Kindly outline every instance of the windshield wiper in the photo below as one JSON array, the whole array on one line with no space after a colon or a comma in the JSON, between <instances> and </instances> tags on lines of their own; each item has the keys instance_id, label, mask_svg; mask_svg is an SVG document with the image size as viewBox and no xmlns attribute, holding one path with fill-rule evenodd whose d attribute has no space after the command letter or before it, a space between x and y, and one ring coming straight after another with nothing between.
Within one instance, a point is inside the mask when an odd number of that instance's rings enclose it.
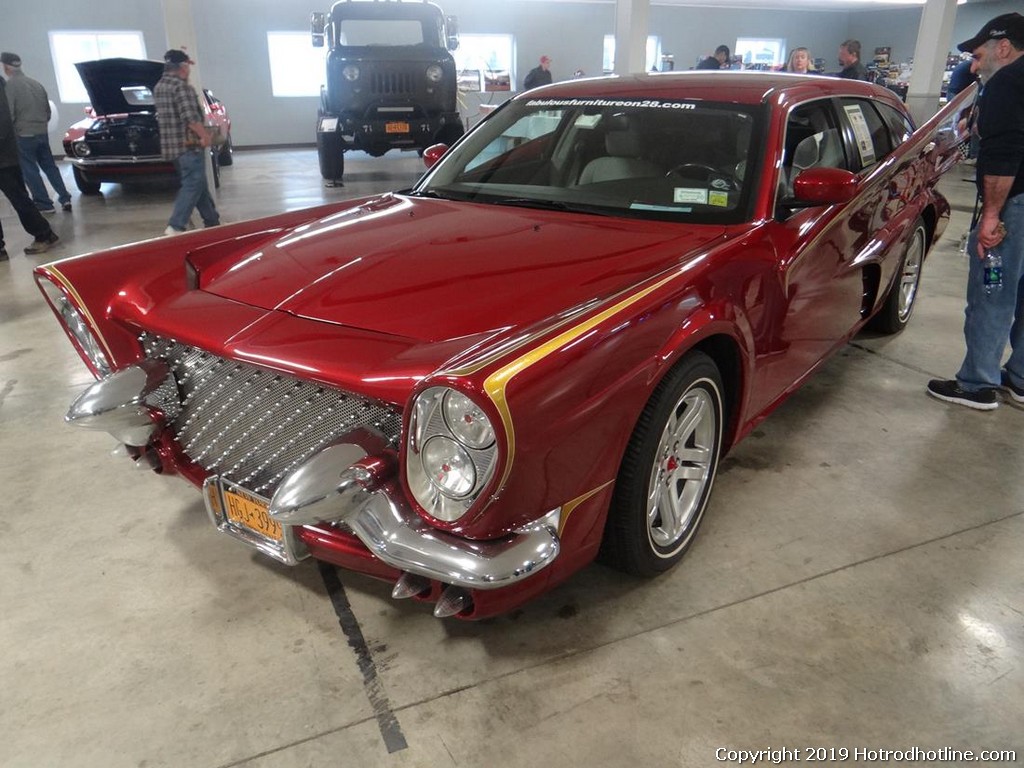
<instances>
[{"instance_id":1,"label":"windshield wiper","mask_svg":"<svg viewBox=\"0 0 1024 768\"><path fill-rule=\"evenodd\" d=\"M477 198L477 202L539 209L544 210L554 210L589 214L603 216L611 216L616 215L596 206L566 203L562 201L533 198L509 197L507 198Z\"/></svg>"}]
</instances>

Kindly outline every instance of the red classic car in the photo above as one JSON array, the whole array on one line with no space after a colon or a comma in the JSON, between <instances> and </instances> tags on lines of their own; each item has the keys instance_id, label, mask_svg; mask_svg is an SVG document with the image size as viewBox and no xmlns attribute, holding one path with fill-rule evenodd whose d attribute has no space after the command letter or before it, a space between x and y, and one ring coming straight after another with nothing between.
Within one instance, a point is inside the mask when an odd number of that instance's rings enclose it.
<instances>
[{"instance_id":1,"label":"red classic car","mask_svg":"<svg viewBox=\"0 0 1024 768\"><path fill-rule=\"evenodd\" d=\"M435 615L477 619L504 612L549 589L597 557L628 572L651 576L674 566L691 543L708 505L720 458L855 333L868 324L884 332L899 332L912 316L924 257L945 227L950 209L934 183L956 157L951 128L959 100L915 132L903 106L891 92L866 83L819 77L734 73L685 73L574 81L532 91L509 101L452 147L435 146L424 153L431 170L411 189L116 248L39 267L35 278L76 348L98 379L71 405L68 421L114 434L134 460L200 485L214 526L287 564L309 556L392 581L394 595L432 602Z\"/></svg>"},{"instance_id":2,"label":"red classic car","mask_svg":"<svg viewBox=\"0 0 1024 768\"><path fill-rule=\"evenodd\" d=\"M163 74L163 62L120 58L95 60L75 64L91 101L87 117L70 126L63 137L65 155L71 164L76 185L83 194L97 194L103 182L123 183L159 177L176 177L173 164L162 158L152 90ZM232 165L233 155L230 132L231 122L223 103L205 88L201 100L206 123L218 129L225 141L216 149L218 165Z\"/></svg>"}]
</instances>

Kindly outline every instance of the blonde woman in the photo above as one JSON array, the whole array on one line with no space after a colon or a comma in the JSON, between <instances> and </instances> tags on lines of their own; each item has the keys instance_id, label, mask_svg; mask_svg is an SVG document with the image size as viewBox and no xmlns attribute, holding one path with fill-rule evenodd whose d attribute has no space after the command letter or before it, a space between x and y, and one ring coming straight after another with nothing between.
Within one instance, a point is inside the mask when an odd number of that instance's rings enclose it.
<instances>
[{"instance_id":1,"label":"blonde woman","mask_svg":"<svg viewBox=\"0 0 1024 768\"><path fill-rule=\"evenodd\" d=\"M797 47L791 51L786 67L784 71L793 73L804 74L810 74L814 73L812 66L812 59L809 50L805 47Z\"/></svg>"}]
</instances>

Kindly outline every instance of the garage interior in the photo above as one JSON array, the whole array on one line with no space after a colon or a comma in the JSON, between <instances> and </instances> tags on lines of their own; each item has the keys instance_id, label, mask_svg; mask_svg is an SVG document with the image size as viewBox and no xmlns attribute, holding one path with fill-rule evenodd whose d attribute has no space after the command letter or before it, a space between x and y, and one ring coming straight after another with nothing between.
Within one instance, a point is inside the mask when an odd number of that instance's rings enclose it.
<instances>
[{"instance_id":1,"label":"garage interior","mask_svg":"<svg viewBox=\"0 0 1024 768\"><path fill-rule=\"evenodd\" d=\"M391 585L308 560L293 568L277 564L213 530L198 492L183 480L131 469L106 434L69 428L61 420L71 400L92 380L35 287L31 270L40 263L158 236L165 228L175 191L162 184L104 185L102 196L79 195L61 162L75 208L47 219L61 238L61 248L40 258L20 254L29 241L5 198L0 203L10 262L0 264L0 563L3 617L0 627L0 766L255 768L314 766L701 766L728 763L730 751L787 748L808 762L810 748L893 749L1015 750L1022 757L1024 710L1024 410L1007 401L994 412L974 412L925 397L927 380L951 376L961 362L966 259L958 248L974 207L973 167L957 166L939 184L954 209L949 227L927 259L915 316L906 331L892 338L861 333L724 459L703 528L680 566L653 581L633 579L596 564L511 615L476 623L435 619L423 603L391 600ZM316 105L291 104L260 129L256 99L231 98L263 61L224 63L202 35L198 43L205 81L230 107L237 131L235 164L222 170L216 202L226 223L410 186L424 169L415 153L349 157L343 188L323 187L309 137ZM913 41L921 8L833 11L834 29L805 10L786 10L791 45L808 43L831 61L837 43L858 33L867 48L886 43L861 31L895 13L897 34ZM44 26L77 27L64 13L34 16L19 8L0 32L0 48L21 52L27 73L47 85ZM218 2L221 11L193 4L198 32L209 15L231 9L250 27L287 9L301 30L310 9L292 4ZM953 39L963 39L1014 4L978 2L960 6ZM546 14L586 16L596 4L519 2L508 4L541 29ZM520 44L518 81L541 53L565 49L557 28L540 44ZM82 28L125 26L110 19L126 9L102 1ZM146 32L151 59L166 47L159 19L134 19ZM728 33L712 18L710 39L736 37L741 10L727 8ZM475 12L467 0L441 4L471 32ZM657 14L694 12L694 7L657 7Z\"/></svg>"}]
</instances>

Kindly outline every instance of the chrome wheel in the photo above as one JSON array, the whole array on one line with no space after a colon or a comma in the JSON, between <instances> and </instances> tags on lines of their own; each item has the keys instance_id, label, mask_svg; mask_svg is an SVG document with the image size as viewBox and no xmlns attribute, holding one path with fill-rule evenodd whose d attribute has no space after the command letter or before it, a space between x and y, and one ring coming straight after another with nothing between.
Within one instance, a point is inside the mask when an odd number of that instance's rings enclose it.
<instances>
[{"instance_id":1,"label":"chrome wheel","mask_svg":"<svg viewBox=\"0 0 1024 768\"><path fill-rule=\"evenodd\" d=\"M900 323L906 323L913 311L921 276L921 270L925 253L924 232L919 226L914 232L908 245L902 267L899 285L898 310L898 318Z\"/></svg>"},{"instance_id":2,"label":"chrome wheel","mask_svg":"<svg viewBox=\"0 0 1024 768\"><path fill-rule=\"evenodd\" d=\"M719 430L718 410L709 390L696 386L698 382L681 396L673 408L662 432L651 471L648 486L646 517L649 537L660 556L671 556L676 546L685 542L695 517L702 509L706 495L705 490L714 472Z\"/></svg>"},{"instance_id":3,"label":"chrome wheel","mask_svg":"<svg viewBox=\"0 0 1024 768\"><path fill-rule=\"evenodd\" d=\"M600 557L608 565L638 576L651 577L670 569L681 559L692 542L703 518L712 490L722 446L726 408L721 374L714 360L702 351L689 351L658 383L639 417L623 455L602 539Z\"/></svg>"}]
</instances>

